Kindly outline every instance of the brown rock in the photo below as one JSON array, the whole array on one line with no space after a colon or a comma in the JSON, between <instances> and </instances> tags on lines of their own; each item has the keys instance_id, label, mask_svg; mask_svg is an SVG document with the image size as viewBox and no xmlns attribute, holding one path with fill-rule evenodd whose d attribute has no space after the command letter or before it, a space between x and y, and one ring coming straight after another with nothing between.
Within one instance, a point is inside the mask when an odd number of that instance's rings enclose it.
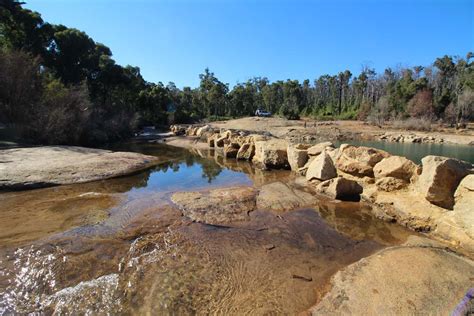
<instances>
[{"instance_id":1,"label":"brown rock","mask_svg":"<svg viewBox=\"0 0 474 316\"><path fill-rule=\"evenodd\" d=\"M257 205L258 209L277 211L287 211L307 206L313 205L318 202L316 197L309 193L280 182L274 182L269 184L262 186L257 198Z\"/></svg>"},{"instance_id":2,"label":"brown rock","mask_svg":"<svg viewBox=\"0 0 474 316\"><path fill-rule=\"evenodd\" d=\"M409 182L416 173L417 165L410 160L404 157L398 156L391 156L383 159L374 166L373 170L375 178L387 177L391 177L403 180Z\"/></svg>"},{"instance_id":3,"label":"brown rock","mask_svg":"<svg viewBox=\"0 0 474 316\"><path fill-rule=\"evenodd\" d=\"M216 140L215 141L215 147L224 147L224 146L226 142L227 138L224 134L224 136L217 136Z\"/></svg>"},{"instance_id":4,"label":"brown rock","mask_svg":"<svg viewBox=\"0 0 474 316\"><path fill-rule=\"evenodd\" d=\"M316 188L318 192L325 194L333 198L341 200L360 200L360 195L363 191L363 188L355 181L347 179L342 177L338 177L323 182L319 184Z\"/></svg>"},{"instance_id":5,"label":"brown rock","mask_svg":"<svg viewBox=\"0 0 474 316\"><path fill-rule=\"evenodd\" d=\"M298 169L304 166L308 160L308 157L307 150L309 147L309 145L303 144L298 144L296 145L288 145L287 152L289 165L290 165L292 171L298 171Z\"/></svg>"},{"instance_id":6,"label":"brown rock","mask_svg":"<svg viewBox=\"0 0 474 316\"><path fill-rule=\"evenodd\" d=\"M454 193L461 180L467 175L473 172L471 164L457 159L435 156L427 156L422 159L423 170L418 180L417 185L418 189L429 202L435 205L448 209L452 209L454 202Z\"/></svg>"},{"instance_id":7,"label":"brown rock","mask_svg":"<svg viewBox=\"0 0 474 316\"><path fill-rule=\"evenodd\" d=\"M266 141L259 141L255 142L255 154L252 161L256 164L264 168L273 168L278 169L285 168L285 169L289 168L287 153L287 142L282 139L271 139Z\"/></svg>"},{"instance_id":8,"label":"brown rock","mask_svg":"<svg viewBox=\"0 0 474 316\"><path fill-rule=\"evenodd\" d=\"M309 181L315 179L323 181L331 179L337 177L337 172L335 167L331 158L328 154L323 151L323 152L316 157L311 163L308 168L306 172L306 179Z\"/></svg>"},{"instance_id":9,"label":"brown rock","mask_svg":"<svg viewBox=\"0 0 474 316\"><path fill-rule=\"evenodd\" d=\"M248 187L236 187L234 188L224 188L206 191L194 192L179 192L172 195L171 199L182 211L184 215L197 222L201 222L211 224L218 224L235 221L248 220L248 213L256 209L256 198L257 192L254 188Z\"/></svg>"},{"instance_id":10,"label":"brown rock","mask_svg":"<svg viewBox=\"0 0 474 316\"><path fill-rule=\"evenodd\" d=\"M322 142L308 148L307 153L310 156L317 156L327 148L334 148L334 147L333 143L329 142Z\"/></svg>"},{"instance_id":11,"label":"brown rock","mask_svg":"<svg viewBox=\"0 0 474 316\"><path fill-rule=\"evenodd\" d=\"M240 148L237 154L236 158L238 159L247 160L251 160L253 157L255 153L255 145L252 143L244 143Z\"/></svg>"},{"instance_id":12,"label":"brown rock","mask_svg":"<svg viewBox=\"0 0 474 316\"><path fill-rule=\"evenodd\" d=\"M336 161L336 168L344 172L355 176L362 177L366 176L373 177L373 167L379 162L383 159L390 156L387 152L380 150L372 148L361 146L360 147L344 144L339 147L338 157Z\"/></svg>"},{"instance_id":13,"label":"brown rock","mask_svg":"<svg viewBox=\"0 0 474 316\"><path fill-rule=\"evenodd\" d=\"M385 177L378 179L375 183L377 189L387 192L391 192L397 190L399 190L407 186L407 182L403 180L397 178L391 177Z\"/></svg>"},{"instance_id":14,"label":"brown rock","mask_svg":"<svg viewBox=\"0 0 474 316\"><path fill-rule=\"evenodd\" d=\"M474 276L474 265L472 261L440 249L412 246L408 247L395 247L384 249L370 256L350 265L337 273L332 279L332 287L330 292L324 296L318 305L311 309L312 315L413 315L417 314L436 315L446 315L450 314L472 285L472 280Z\"/></svg>"},{"instance_id":15,"label":"brown rock","mask_svg":"<svg viewBox=\"0 0 474 316\"><path fill-rule=\"evenodd\" d=\"M224 146L224 156L227 158L236 158L238 152L240 147L238 143L231 143Z\"/></svg>"}]
</instances>

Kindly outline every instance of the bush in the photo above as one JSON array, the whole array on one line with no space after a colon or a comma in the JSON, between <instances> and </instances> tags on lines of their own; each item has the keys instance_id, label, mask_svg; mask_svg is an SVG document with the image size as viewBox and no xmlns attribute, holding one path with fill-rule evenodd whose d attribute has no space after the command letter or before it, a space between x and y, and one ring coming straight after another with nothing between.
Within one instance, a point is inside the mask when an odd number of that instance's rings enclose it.
<instances>
[{"instance_id":1,"label":"bush","mask_svg":"<svg viewBox=\"0 0 474 316\"><path fill-rule=\"evenodd\" d=\"M426 117L424 118L409 118L405 120L394 120L391 122L393 127L399 129L405 130L426 131L431 131L432 129L432 122L430 117Z\"/></svg>"},{"instance_id":2,"label":"bush","mask_svg":"<svg viewBox=\"0 0 474 316\"><path fill-rule=\"evenodd\" d=\"M296 108L290 107L286 105L283 105L280 109L280 115L284 117L289 120L298 120L300 117L298 112Z\"/></svg>"}]
</instances>

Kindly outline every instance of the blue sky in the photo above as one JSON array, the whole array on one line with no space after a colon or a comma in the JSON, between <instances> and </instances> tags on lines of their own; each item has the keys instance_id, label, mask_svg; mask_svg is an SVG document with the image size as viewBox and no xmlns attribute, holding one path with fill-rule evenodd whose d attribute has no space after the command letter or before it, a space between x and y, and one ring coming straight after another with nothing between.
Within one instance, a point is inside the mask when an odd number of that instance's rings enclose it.
<instances>
[{"instance_id":1,"label":"blue sky","mask_svg":"<svg viewBox=\"0 0 474 316\"><path fill-rule=\"evenodd\" d=\"M194 87L199 84L198 74L208 67L224 82L233 85L255 76L267 76L271 81L291 79L313 79L323 74L333 74L348 69L358 75L363 64L367 64L381 72L385 67L427 65L444 54L465 56L468 51L474 51L474 0L443 0L395 1L383 0L337 1L201 0L170 0L164 1L138 0L26 0L26 7L40 12L46 21L80 29L89 34L93 39L110 47L118 64L139 66L145 79L149 81L175 82L178 87L189 86Z\"/></svg>"}]
</instances>

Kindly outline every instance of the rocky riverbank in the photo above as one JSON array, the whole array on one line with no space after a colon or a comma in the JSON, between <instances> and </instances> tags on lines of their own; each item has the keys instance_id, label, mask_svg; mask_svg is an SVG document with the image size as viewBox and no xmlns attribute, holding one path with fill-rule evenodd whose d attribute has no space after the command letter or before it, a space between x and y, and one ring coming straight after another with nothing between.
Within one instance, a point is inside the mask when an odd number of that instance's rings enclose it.
<instances>
[{"instance_id":1,"label":"rocky riverbank","mask_svg":"<svg viewBox=\"0 0 474 316\"><path fill-rule=\"evenodd\" d=\"M344 144L337 148L329 141L313 145L299 143L295 144L262 131L230 130L217 129L208 125L194 126L175 126L170 127L173 133L202 144L206 142L208 147L227 159L247 160L263 169L290 169L306 179L306 185L316 193L340 200L365 200L373 205L373 211L377 216L390 221L395 221L409 228L426 234L445 243L454 250L473 256L474 252L474 231L472 206L467 201L474 201L474 169L472 164L457 159L435 156L428 156L422 159L422 164L418 165L404 157L391 155L384 151L367 147Z\"/></svg>"},{"instance_id":2,"label":"rocky riverbank","mask_svg":"<svg viewBox=\"0 0 474 316\"><path fill-rule=\"evenodd\" d=\"M0 150L0 190L11 190L35 188L65 184L82 183L122 176L134 173L150 167L159 162L159 158L131 152L114 152L106 150L67 146L45 146L43 147L31 147Z\"/></svg>"}]
</instances>

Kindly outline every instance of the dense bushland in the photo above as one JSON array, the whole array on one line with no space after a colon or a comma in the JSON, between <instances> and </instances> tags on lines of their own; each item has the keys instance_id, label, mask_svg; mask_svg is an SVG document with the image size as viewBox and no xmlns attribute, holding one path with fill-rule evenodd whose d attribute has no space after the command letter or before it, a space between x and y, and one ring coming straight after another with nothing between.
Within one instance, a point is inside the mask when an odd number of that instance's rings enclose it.
<instances>
[{"instance_id":1,"label":"dense bushland","mask_svg":"<svg viewBox=\"0 0 474 316\"><path fill-rule=\"evenodd\" d=\"M432 65L407 68L387 69L381 74L366 66L357 77L347 70L335 75L323 75L311 82L294 80L270 82L267 78L257 77L235 85L232 89L207 69L201 74L199 87L178 89L172 82L166 84L145 82L138 67L116 65L109 47L96 42L83 32L61 25L54 25L43 21L40 14L23 8L21 3L14 0L0 0L0 123L15 128L25 141L47 144L96 144L115 141L129 136L142 126L167 124L173 122L186 122L252 115L259 107L294 120L302 116L315 118L364 119L380 125L389 120L401 121L411 118L408 122L442 120L450 125L474 119L474 63L471 52L465 58L446 56L436 59Z\"/></svg>"}]
</instances>

